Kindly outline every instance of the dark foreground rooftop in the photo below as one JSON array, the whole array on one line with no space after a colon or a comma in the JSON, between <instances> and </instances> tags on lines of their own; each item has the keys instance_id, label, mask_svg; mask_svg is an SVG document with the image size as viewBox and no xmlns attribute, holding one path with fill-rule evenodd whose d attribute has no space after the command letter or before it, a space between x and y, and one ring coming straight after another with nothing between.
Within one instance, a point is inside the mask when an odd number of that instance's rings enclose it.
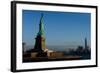
<instances>
[{"instance_id":1,"label":"dark foreground rooftop","mask_svg":"<svg viewBox=\"0 0 100 73\"><path fill-rule=\"evenodd\" d=\"M74 60L81 60L82 59L81 56L68 56L66 57L62 57L54 58L44 57L32 58L28 57L23 59L24 64L26 62L39 62L52 61L61 61Z\"/></svg>"}]
</instances>

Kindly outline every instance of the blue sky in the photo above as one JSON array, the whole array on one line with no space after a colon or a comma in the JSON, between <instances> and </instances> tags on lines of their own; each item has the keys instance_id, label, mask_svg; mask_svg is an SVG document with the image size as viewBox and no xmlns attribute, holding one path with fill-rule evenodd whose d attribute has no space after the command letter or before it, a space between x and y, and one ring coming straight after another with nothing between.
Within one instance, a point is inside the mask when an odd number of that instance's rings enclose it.
<instances>
[{"instance_id":1,"label":"blue sky","mask_svg":"<svg viewBox=\"0 0 100 73\"><path fill-rule=\"evenodd\" d=\"M39 23L41 15L42 12L44 14L43 18L44 28L46 40L46 45L54 45L69 46L74 45L78 46L79 45L83 45L84 47L84 41L85 37L87 38L89 46L90 44L90 30L91 26L89 25L91 25L90 21L91 23L90 17L91 19L91 14L89 13L84 13L68 12L61 12L45 11L41 11L27 10L23 10L23 12L22 19L23 17L22 26L22 39L24 43L25 41L27 45L34 45L35 41L35 38L38 32L39 28Z\"/></svg>"}]
</instances>

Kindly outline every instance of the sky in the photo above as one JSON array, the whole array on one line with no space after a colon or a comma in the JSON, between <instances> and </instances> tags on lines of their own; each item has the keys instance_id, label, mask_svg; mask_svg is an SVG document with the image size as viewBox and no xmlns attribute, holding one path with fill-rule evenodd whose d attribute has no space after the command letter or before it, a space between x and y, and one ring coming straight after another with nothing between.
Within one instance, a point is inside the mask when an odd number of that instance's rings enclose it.
<instances>
[{"instance_id":1,"label":"sky","mask_svg":"<svg viewBox=\"0 0 100 73\"><path fill-rule=\"evenodd\" d=\"M76 12L61 12L45 11L41 11L27 10L23 10L22 15L23 13L22 18L22 42L25 42L27 46L28 45L34 45L36 36L39 30L39 23L41 16L42 12L44 16L43 15L43 20L45 35L46 41L46 45L54 45L58 46L56 45L63 46L76 46L80 45L84 46L84 39L87 38L88 44L89 46L90 44L91 39L90 37L91 33L90 29L91 31L91 14L89 13L84 13L80 12L82 13Z\"/></svg>"}]
</instances>

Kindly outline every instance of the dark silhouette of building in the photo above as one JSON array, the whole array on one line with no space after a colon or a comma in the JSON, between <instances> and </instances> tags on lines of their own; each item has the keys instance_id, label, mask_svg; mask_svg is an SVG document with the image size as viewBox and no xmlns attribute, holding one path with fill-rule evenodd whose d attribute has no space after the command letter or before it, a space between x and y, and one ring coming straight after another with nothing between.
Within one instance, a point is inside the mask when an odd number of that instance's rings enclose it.
<instances>
[{"instance_id":1,"label":"dark silhouette of building","mask_svg":"<svg viewBox=\"0 0 100 73\"><path fill-rule=\"evenodd\" d=\"M85 38L85 49L88 49L87 42L87 38Z\"/></svg>"},{"instance_id":2,"label":"dark silhouette of building","mask_svg":"<svg viewBox=\"0 0 100 73\"><path fill-rule=\"evenodd\" d=\"M24 54L24 51L26 43L24 41L22 44L22 51Z\"/></svg>"},{"instance_id":3,"label":"dark silhouette of building","mask_svg":"<svg viewBox=\"0 0 100 73\"><path fill-rule=\"evenodd\" d=\"M84 49L85 54L89 54L90 55L89 45L88 47L87 42L87 38L85 38L85 51Z\"/></svg>"}]
</instances>

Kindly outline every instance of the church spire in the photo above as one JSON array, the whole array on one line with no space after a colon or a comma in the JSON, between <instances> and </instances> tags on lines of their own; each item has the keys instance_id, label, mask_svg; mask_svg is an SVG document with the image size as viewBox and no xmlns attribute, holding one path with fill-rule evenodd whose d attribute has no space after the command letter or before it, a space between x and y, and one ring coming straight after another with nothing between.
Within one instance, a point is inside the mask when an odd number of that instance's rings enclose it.
<instances>
[{"instance_id":1,"label":"church spire","mask_svg":"<svg viewBox=\"0 0 100 73\"><path fill-rule=\"evenodd\" d=\"M43 14L41 14L41 16L39 26L39 30L38 35L40 35L44 37L44 29L43 18Z\"/></svg>"}]
</instances>

